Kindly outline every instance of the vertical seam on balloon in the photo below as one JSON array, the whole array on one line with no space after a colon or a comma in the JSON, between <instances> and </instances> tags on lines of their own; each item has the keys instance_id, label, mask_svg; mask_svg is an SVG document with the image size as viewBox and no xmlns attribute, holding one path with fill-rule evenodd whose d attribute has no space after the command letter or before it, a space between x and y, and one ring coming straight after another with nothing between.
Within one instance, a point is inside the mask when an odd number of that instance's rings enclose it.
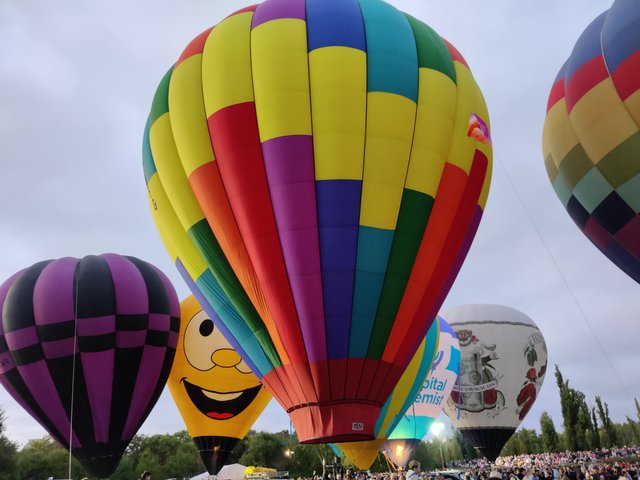
<instances>
[{"instance_id":1,"label":"vertical seam on balloon","mask_svg":"<svg viewBox=\"0 0 640 480\"><path fill-rule=\"evenodd\" d=\"M369 98L369 54L366 31L367 31L367 25L362 12L361 0L357 0L357 6L360 11L363 28L364 37L366 70L366 82L365 105L364 142L362 156L362 170L360 178L360 200L358 220L356 231L356 241L355 239L356 250L354 258L353 273L353 283L351 305L351 313L349 317L349 325L347 343L346 368L344 392L343 396L346 397L349 374L349 365L351 357L350 344L351 337L354 324L353 318L356 289L357 263L359 247L360 225L360 218L363 204L362 200L364 181L364 176L367 145L368 108ZM361 375L358 384L358 388L355 389L355 396L357 399ZM363 364L363 370L366 363L366 357Z\"/></svg>"},{"instance_id":2,"label":"vertical seam on balloon","mask_svg":"<svg viewBox=\"0 0 640 480\"><path fill-rule=\"evenodd\" d=\"M204 79L202 73L202 66L200 69L201 74L200 77L200 87L203 93L202 98L202 111L206 123L206 105L204 101ZM206 128L206 133L209 138L209 142L213 156L213 162L217 162L217 157L215 153L215 149L213 140L211 137L211 133L209 128ZM229 206L229 210L233 213L233 210L230 204L224 183L224 180L221 173L220 175L221 181L223 190L224 188L225 198L227 201L227 205ZM240 286L244 291L244 287L240 281L231 263L230 266L236 277ZM211 30L205 42L205 46L206 45L218 24L211 29ZM236 220L235 215L232 215L232 219L237 230L240 232L240 230ZM259 331L266 329L266 327L262 318L258 312L258 316L262 321L262 327ZM207 266L209 271L213 274L213 272L206 259L204 262ZM213 229L210 224L209 227L215 239L215 234ZM204 47L200 57L204 58L204 52L206 49ZM209 225L209 219L204 214L204 218L206 221ZM257 340L257 336L253 330L249 329L254 335ZM199 201L195 193L194 196L199 205L200 205ZM231 305L235 308L235 305L230 301ZM252 305L254 304L249 296L249 298ZM204 61L201 59L201 66ZM253 267L253 262L251 262L251 266ZM242 240L242 236L240 233L240 237ZM250 257L247 258L251 261ZM214 278L217 280L214 274ZM270 357L266 356L268 360L268 358ZM274 368L276 367L272 365ZM233 16L234 14L230 15ZM179 157L179 151L178 154ZM253 11L252 14L253 16ZM223 253L224 255L224 250ZM254 307L255 309L255 304ZM256 311L257 313L257 308ZM274 349L275 351L275 346Z\"/></svg>"},{"instance_id":3,"label":"vertical seam on balloon","mask_svg":"<svg viewBox=\"0 0 640 480\"><path fill-rule=\"evenodd\" d=\"M253 40L253 20L254 12L249 34L249 63L251 71L251 85L254 109L256 109L256 123L258 130L258 139L260 147L262 162L265 173L265 185L269 195L270 205L273 217L275 229L278 236L278 242L280 245L280 253L284 269L286 270L286 266L280 240L280 236L277 227L277 223L273 209L273 205L271 199L271 194L267 177L262 144L259 137L260 127L257 117L257 110L255 106L254 74L252 52L251 44ZM302 386L297 373L297 369L290 357L291 370L299 386ZM310 370L308 367L308 356L305 348L304 351L307 362L297 367L305 369L310 378L312 378ZM289 289L289 293L295 310L295 303L288 276L287 274L287 284ZM282 340L278 326L278 322L274 321L276 331L280 337L285 352L287 348ZM302 388L301 391L305 397L300 401L304 400L308 405L310 402ZM304 344L304 339L301 328L298 323L300 338ZM298 316L296 309L296 317ZM283 363L283 370L285 371ZM259 4L256 11L260 6Z\"/></svg>"},{"instance_id":4,"label":"vertical seam on balloon","mask_svg":"<svg viewBox=\"0 0 640 480\"><path fill-rule=\"evenodd\" d=\"M414 121L411 144L408 154L408 158L403 185L403 197L406 190L406 186L409 170L411 166L411 161L413 150L413 146L416 133L416 123L418 112L420 93L420 85L419 78L420 68L418 52L418 45L412 28L407 19L407 27L411 32L414 43L416 54L416 74L418 78L417 87L414 117ZM367 357L374 337L376 325L385 289L389 275L388 271L392 254L394 245L396 241L398 222L399 217L402 210L402 199L401 199L396 218L396 227L393 232L393 238L390 251L384 278L376 311L367 347ZM372 381L367 392L367 396L371 395ZM376 366L376 373L380 368L380 361ZM402 17L406 20L406 16L403 13ZM382 352L379 359L382 360Z\"/></svg>"},{"instance_id":5,"label":"vertical seam on balloon","mask_svg":"<svg viewBox=\"0 0 640 480\"><path fill-rule=\"evenodd\" d=\"M272 369L271 369L280 380L283 384L280 374L275 365L273 365L270 359L259 340L257 333L266 332L266 337L271 337L262 318L258 312L258 317L262 322L261 328L257 332L250 329L255 338L257 343L263 351L267 360L268 360L271 365ZM214 158L213 161L217 163L217 157L215 152L215 148L213 140L211 137L211 132L209 128L207 128L206 131L209 138L209 141ZM200 83L201 88L203 91L203 97L202 95L203 101L202 108L203 114L206 120L206 106L204 102L204 92L203 88L204 80L202 76L202 70L201 68ZM225 191L225 197L229 206L229 210L233 213L224 184L224 179L220 173L222 187ZM242 239L242 235L239 228L235 215L231 215L232 219L241 239ZM219 25L215 25L211 30L207 39L205 43L209 41L210 37L215 29ZM273 351L278 355L278 359L282 362L282 360L275 347L273 344ZM253 269L253 263L250 256L248 254L247 257L251 264ZM249 47L249 58L251 58L251 50ZM203 48L202 57L204 57L204 51L207 50ZM207 264L205 261L205 266L206 264L211 272L211 268ZM252 18L256 11L251 12ZM238 278L240 286L244 289ZM205 220L209 223L207 219L205 215ZM249 37L251 37L249 31ZM253 87L253 81L252 83L252 89ZM233 266L231 266L231 267L233 271ZM249 298L250 302L252 300ZM255 267L254 270L255 273Z\"/></svg>"},{"instance_id":6,"label":"vertical seam on balloon","mask_svg":"<svg viewBox=\"0 0 640 480\"><path fill-rule=\"evenodd\" d=\"M609 68L605 54L604 46L603 31L607 23L607 19L611 9L607 11L606 16L599 33L600 49L603 61L604 66L607 73L608 77L612 84L617 96L631 119L638 129L640 129L640 125L638 125L625 102L621 97L619 92L613 80L612 73ZM618 67L621 65L619 63Z\"/></svg>"},{"instance_id":7,"label":"vertical seam on balloon","mask_svg":"<svg viewBox=\"0 0 640 480\"><path fill-rule=\"evenodd\" d=\"M448 152L443 165L443 169L440 174L440 178L438 182L438 185L435 191L433 208L435 208L438 195L436 194L440 188L443 176L444 176L444 168L447 165L453 143L453 137L455 132L455 128L453 128L450 135ZM454 110L455 114L452 124L453 122L454 127L458 118L458 104L460 96L459 94L460 85L457 79L457 74L456 76L455 89L456 93L455 100L455 108ZM418 252L416 258L419 254L420 248L425 240L425 236L427 233L430 221L434 217L430 216L423 232ZM393 325L395 326L395 321L400 310L404 302L404 293L396 314L396 318ZM451 56L451 63L455 73L455 59ZM414 262L414 266L410 275L407 285L411 279L415 265L415 259ZM386 383L390 371L388 370L383 384ZM446 41L439 35L438 36L446 45ZM390 337L394 330L392 326L392 330L388 333ZM429 284L431 280L431 277L429 277ZM393 357L396 359L398 354ZM425 336L428 330L428 328L425 332ZM404 336L406 338L406 332Z\"/></svg>"},{"instance_id":8,"label":"vertical seam on balloon","mask_svg":"<svg viewBox=\"0 0 640 480\"><path fill-rule=\"evenodd\" d=\"M328 389L327 396L329 400L333 400L332 395L331 380L329 358L329 339L326 318L326 313L324 301L324 285L322 281L322 259L320 235L320 228L318 220L318 209L315 167L316 159L313 137L313 105L311 89L311 76L309 56L310 55L309 46L309 36L308 31L309 25L308 4L305 0L305 27L307 55L307 72L309 96L310 127L311 129L311 144L313 159L313 172L314 178L313 182L316 217L316 231L318 246L318 264L320 280L319 284L320 294L320 298L322 305L322 320L325 342L325 366L326 378L328 382ZM320 402L320 396L316 389L316 397Z\"/></svg>"}]
</instances>

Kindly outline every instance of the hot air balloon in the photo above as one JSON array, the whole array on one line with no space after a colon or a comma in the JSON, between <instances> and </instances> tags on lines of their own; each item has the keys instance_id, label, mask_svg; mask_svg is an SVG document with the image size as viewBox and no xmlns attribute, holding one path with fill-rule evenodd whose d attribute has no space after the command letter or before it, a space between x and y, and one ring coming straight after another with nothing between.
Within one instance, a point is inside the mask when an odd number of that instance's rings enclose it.
<instances>
[{"instance_id":1,"label":"hot air balloon","mask_svg":"<svg viewBox=\"0 0 640 480\"><path fill-rule=\"evenodd\" d=\"M175 359L167 384L188 430L196 445L203 463L211 475L217 475L237 442L245 436L272 397L214 324L208 313L204 311L194 296L190 296L181 302L181 327Z\"/></svg>"},{"instance_id":2,"label":"hot air balloon","mask_svg":"<svg viewBox=\"0 0 640 480\"><path fill-rule=\"evenodd\" d=\"M349 442L336 444L339 450L357 467L362 470L367 470L372 466L377 454L389 435L396 427L403 417L404 413L414 401L432 367L435 355L438 350L438 342L440 335L440 322L434 321L413 358L387 401L384 405L375 427L376 439L367 441Z\"/></svg>"},{"instance_id":3,"label":"hot air balloon","mask_svg":"<svg viewBox=\"0 0 640 480\"><path fill-rule=\"evenodd\" d=\"M171 283L157 268L139 259L110 254L80 258L67 258L40 262L12 276L0 286L0 381L16 401L21 405L94 476L106 478L114 472L127 446L154 406L164 387L173 361L180 323L178 299Z\"/></svg>"},{"instance_id":4,"label":"hot air balloon","mask_svg":"<svg viewBox=\"0 0 640 480\"><path fill-rule=\"evenodd\" d=\"M547 351L544 337L532 319L523 313L510 307L499 305L474 304L455 307L446 310L442 316L454 330L459 340L461 353L459 381L443 409L453 424L477 450L491 461L496 459L504 445L530 410L537 397L545 377L547 366Z\"/></svg>"},{"instance_id":5,"label":"hot air balloon","mask_svg":"<svg viewBox=\"0 0 640 480\"><path fill-rule=\"evenodd\" d=\"M465 257L479 223L488 194L491 165L491 147L487 108L467 65L458 51L424 24L380 0L269 0L236 12L194 39L161 81L153 101L143 143L144 170L152 213L162 240L198 300L216 310L231 343L290 416L302 443L372 439L380 410L426 334Z\"/></svg>"},{"instance_id":6,"label":"hot air balloon","mask_svg":"<svg viewBox=\"0 0 640 480\"><path fill-rule=\"evenodd\" d=\"M388 441L383 445L382 450L395 465L404 468L409 460L414 449L427 434L432 425L444 407L457 380L460 361L460 350L459 343L454 331L442 318L438 317L440 329L437 352L430 372L414 400L388 437Z\"/></svg>"},{"instance_id":7,"label":"hot air balloon","mask_svg":"<svg viewBox=\"0 0 640 480\"><path fill-rule=\"evenodd\" d=\"M560 70L549 95L543 134L543 150L547 172L554 189L572 219L592 243L616 265L640 284L640 83L638 72L640 65L640 36L637 31L640 20L640 4L632 0L616 0L610 9L594 20L580 36L569 58Z\"/></svg>"}]
</instances>

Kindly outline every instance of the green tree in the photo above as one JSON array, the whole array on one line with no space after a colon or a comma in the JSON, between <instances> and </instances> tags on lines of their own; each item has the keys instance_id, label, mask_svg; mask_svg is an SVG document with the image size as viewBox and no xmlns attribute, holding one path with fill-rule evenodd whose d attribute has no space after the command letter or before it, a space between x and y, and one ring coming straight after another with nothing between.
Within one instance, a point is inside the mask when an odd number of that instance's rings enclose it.
<instances>
[{"instance_id":1,"label":"green tree","mask_svg":"<svg viewBox=\"0 0 640 480\"><path fill-rule=\"evenodd\" d=\"M586 402L584 394L581 392L576 391L575 396L576 400L578 403L578 425L577 429L578 447L581 450L589 450L593 448L594 427L591 418L591 412Z\"/></svg>"},{"instance_id":2,"label":"green tree","mask_svg":"<svg viewBox=\"0 0 640 480\"><path fill-rule=\"evenodd\" d=\"M592 421L593 425L593 442L592 444L593 448L597 449L601 449L602 448L600 436L600 432L595 411L595 407L594 406L591 410Z\"/></svg>"},{"instance_id":3,"label":"green tree","mask_svg":"<svg viewBox=\"0 0 640 480\"><path fill-rule=\"evenodd\" d=\"M588 449L589 445L587 432L593 431L588 407L586 405L584 393L569 387L569 381L564 379L557 365L555 365L555 374L560 393L561 408L563 420L565 447L572 451L583 450Z\"/></svg>"},{"instance_id":4,"label":"green tree","mask_svg":"<svg viewBox=\"0 0 640 480\"><path fill-rule=\"evenodd\" d=\"M603 402L599 396L596 396L595 398L599 417L606 436L607 442L605 446L610 447L617 445L617 440L616 429L611 420L609 416L608 404L605 402L603 407Z\"/></svg>"},{"instance_id":5,"label":"green tree","mask_svg":"<svg viewBox=\"0 0 640 480\"><path fill-rule=\"evenodd\" d=\"M53 476L56 478L68 478L68 469L69 455L67 450L62 447L49 436L46 436L42 438L29 441L23 449L18 452L17 457L17 469L18 477L23 480L39 480ZM75 458L72 459L71 470L72 478L80 478L87 475L86 472Z\"/></svg>"},{"instance_id":6,"label":"green tree","mask_svg":"<svg viewBox=\"0 0 640 480\"><path fill-rule=\"evenodd\" d=\"M295 443L290 440L288 432L284 431L279 434L273 434L265 432L260 432L248 437L248 445L246 450L240 459L241 464L249 466L257 466L274 468L278 470L287 470L292 461L285 456L285 450L294 447Z\"/></svg>"},{"instance_id":7,"label":"green tree","mask_svg":"<svg viewBox=\"0 0 640 480\"><path fill-rule=\"evenodd\" d=\"M637 444L640 443L640 429L638 423L636 422L628 416L626 416L627 422L627 424L632 434L633 438L632 442L624 442L627 443L633 443Z\"/></svg>"},{"instance_id":8,"label":"green tree","mask_svg":"<svg viewBox=\"0 0 640 480\"><path fill-rule=\"evenodd\" d=\"M558 437L553 420L549 414L545 410L541 415L540 420L541 430L541 434L544 451L549 452L555 452L559 451L559 441Z\"/></svg>"},{"instance_id":9,"label":"green tree","mask_svg":"<svg viewBox=\"0 0 640 480\"><path fill-rule=\"evenodd\" d=\"M10 441L5 435L6 427L6 415L4 409L0 408L0 480L17 480L16 462L17 448L16 444Z\"/></svg>"}]
</instances>

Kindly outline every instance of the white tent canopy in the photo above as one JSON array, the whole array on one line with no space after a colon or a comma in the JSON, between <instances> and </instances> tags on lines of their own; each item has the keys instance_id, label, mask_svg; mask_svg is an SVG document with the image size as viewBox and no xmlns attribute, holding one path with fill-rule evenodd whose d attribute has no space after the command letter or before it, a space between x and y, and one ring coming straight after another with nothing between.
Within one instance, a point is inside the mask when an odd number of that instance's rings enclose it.
<instances>
[{"instance_id":1,"label":"white tent canopy","mask_svg":"<svg viewBox=\"0 0 640 480\"><path fill-rule=\"evenodd\" d=\"M206 480L210 478L215 478L218 480L243 480L245 475L245 470L247 467L237 463L235 464L227 465L223 466L219 473L215 476L210 476L207 471L203 473L191 478L190 480Z\"/></svg>"}]
</instances>

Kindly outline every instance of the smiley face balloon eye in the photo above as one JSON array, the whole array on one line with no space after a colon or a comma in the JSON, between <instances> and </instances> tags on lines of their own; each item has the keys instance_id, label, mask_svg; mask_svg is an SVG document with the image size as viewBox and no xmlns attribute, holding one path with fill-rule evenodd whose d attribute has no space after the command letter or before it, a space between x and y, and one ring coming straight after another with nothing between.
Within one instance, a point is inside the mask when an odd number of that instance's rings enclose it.
<instances>
[{"instance_id":1,"label":"smiley face balloon eye","mask_svg":"<svg viewBox=\"0 0 640 480\"><path fill-rule=\"evenodd\" d=\"M214 324L205 311L201 310L194 316L190 320L186 328L183 345L185 356L188 362L195 368L202 371L209 370L215 366L212 359L212 354L217 350L223 348L230 348L228 343Z\"/></svg>"}]
</instances>

